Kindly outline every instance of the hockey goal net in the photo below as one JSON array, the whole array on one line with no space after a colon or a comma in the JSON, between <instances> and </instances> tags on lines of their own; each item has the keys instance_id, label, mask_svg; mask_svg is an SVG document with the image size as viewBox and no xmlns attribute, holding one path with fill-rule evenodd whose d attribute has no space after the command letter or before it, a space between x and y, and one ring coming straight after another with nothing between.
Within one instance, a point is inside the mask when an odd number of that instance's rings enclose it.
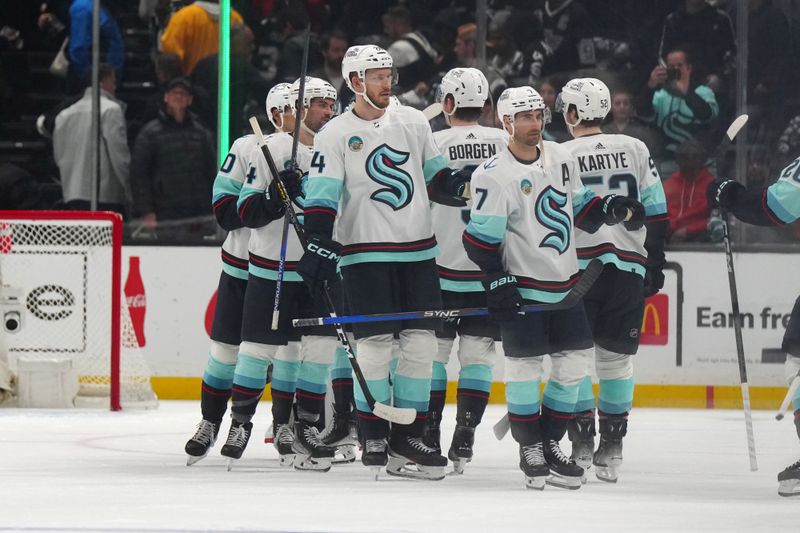
<instances>
[{"instance_id":1,"label":"hockey goal net","mask_svg":"<svg viewBox=\"0 0 800 533\"><path fill-rule=\"evenodd\" d=\"M150 372L139 347L122 288L122 220L118 214L103 212L34 211L0 211L0 286L6 295L5 313L14 312L13 300L20 319L3 324L10 368L13 373L18 358L71 359L73 368L77 371L79 384L75 406L109 405L113 411L126 407L156 407L157 400L150 383Z\"/></svg>"}]
</instances>

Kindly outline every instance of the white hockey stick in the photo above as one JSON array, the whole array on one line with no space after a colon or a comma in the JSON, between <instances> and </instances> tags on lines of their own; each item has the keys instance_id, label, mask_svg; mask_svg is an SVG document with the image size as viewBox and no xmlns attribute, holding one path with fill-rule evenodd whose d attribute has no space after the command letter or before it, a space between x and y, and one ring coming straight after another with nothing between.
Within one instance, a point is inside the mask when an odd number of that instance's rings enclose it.
<instances>
[{"instance_id":1,"label":"white hockey stick","mask_svg":"<svg viewBox=\"0 0 800 533\"><path fill-rule=\"evenodd\" d=\"M439 102L434 102L421 111L428 121L429 121L441 114L443 110L442 106Z\"/></svg>"},{"instance_id":2,"label":"white hockey stick","mask_svg":"<svg viewBox=\"0 0 800 533\"><path fill-rule=\"evenodd\" d=\"M497 440L502 440L505 436L510 430L510 424L507 412L493 427L493 432Z\"/></svg>"},{"instance_id":3,"label":"white hockey stick","mask_svg":"<svg viewBox=\"0 0 800 533\"><path fill-rule=\"evenodd\" d=\"M793 379L790 385L786 395L775 418L779 421L783 419L794 396L797 390L800 385L800 370L798 373ZM793 406L797 409L800 408L800 406Z\"/></svg>"}]
</instances>

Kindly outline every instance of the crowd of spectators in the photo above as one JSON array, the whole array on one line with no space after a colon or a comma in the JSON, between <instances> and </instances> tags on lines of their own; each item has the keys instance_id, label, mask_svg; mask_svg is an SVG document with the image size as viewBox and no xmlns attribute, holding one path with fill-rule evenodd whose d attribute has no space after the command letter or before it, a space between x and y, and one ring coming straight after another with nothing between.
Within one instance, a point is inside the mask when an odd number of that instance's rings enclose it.
<instances>
[{"instance_id":1,"label":"crowd of spectators","mask_svg":"<svg viewBox=\"0 0 800 533\"><path fill-rule=\"evenodd\" d=\"M341 109L353 97L343 82L340 65L347 46L374 42L388 49L400 76L395 92L403 103L422 109L436 99L438 79L453 66L476 66L486 73L492 97L481 122L496 125L491 104L507 86L534 85L551 109L563 83L576 75L602 78L612 89L612 105L602 131L634 136L647 144L660 172L669 201L672 242L708 241L709 209L705 202L704 184L721 172L730 171L730 161L719 166L713 151L736 110L737 8L748 9L747 70L750 166L773 174L800 152L800 98L788 90L796 75L791 63L800 41L791 31L800 17L800 2L775 0L718 1L700 0L488 0L485 64L478 61L475 4L452 0L232 0L230 140L248 132L247 116L264 115L263 102L269 88L279 82L291 82L299 76L307 23L312 30L308 71L339 89ZM142 0L133 9L138 27L147 29L151 74L150 95L135 117L127 114L124 99L115 97L114 85L128 80L126 47L132 1L102 0L101 22L103 155L100 205L117 209L134 222L138 234L184 238L191 232L214 232L201 222L210 215L209 194L219 156L216 152L219 4L216 0ZM68 63L62 102L44 112L39 131L51 137L66 207L85 207L88 200L89 155L87 149L90 93L85 90L91 63L91 0L55 0L25 9L0 8L0 51L30 49L63 54ZM544 137L558 142L570 138L562 117L555 112ZM16 86L2 81L0 98L13 104ZM11 58L0 61L1 73L14 66ZM178 220L191 221L176 231Z\"/></svg>"}]
</instances>

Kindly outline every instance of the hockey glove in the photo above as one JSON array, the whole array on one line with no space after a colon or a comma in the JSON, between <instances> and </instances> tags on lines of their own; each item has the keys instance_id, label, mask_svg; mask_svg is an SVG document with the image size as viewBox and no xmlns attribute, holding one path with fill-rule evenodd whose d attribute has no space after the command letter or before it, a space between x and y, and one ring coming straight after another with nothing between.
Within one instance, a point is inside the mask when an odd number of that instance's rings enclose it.
<instances>
[{"instance_id":1,"label":"hockey glove","mask_svg":"<svg viewBox=\"0 0 800 533\"><path fill-rule=\"evenodd\" d=\"M519 312L522 302L522 298L517 289L517 285L516 278L512 275L503 272L499 272L494 274L488 274L482 282L487 294L487 302L490 318L497 322L511 322L519 317Z\"/></svg>"},{"instance_id":2,"label":"hockey glove","mask_svg":"<svg viewBox=\"0 0 800 533\"><path fill-rule=\"evenodd\" d=\"M337 265L341 255L342 245L336 241L312 235L309 240L304 254L298 263L296 271L308 286L313 295L322 292L326 282L335 280L337 276Z\"/></svg>"},{"instance_id":3,"label":"hockey glove","mask_svg":"<svg viewBox=\"0 0 800 533\"><path fill-rule=\"evenodd\" d=\"M663 287L665 278L661 267L652 267L648 266L645 271L644 284L644 297L648 298L658 293Z\"/></svg>"},{"instance_id":4,"label":"hockey glove","mask_svg":"<svg viewBox=\"0 0 800 533\"><path fill-rule=\"evenodd\" d=\"M472 171L466 169L456 170L445 168L436 173L428 186L428 193L431 201L444 205L455 207L465 207L467 202L464 194L472 175Z\"/></svg>"},{"instance_id":5,"label":"hockey glove","mask_svg":"<svg viewBox=\"0 0 800 533\"><path fill-rule=\"evenodd\" d=\"M643 227L645 219L645 213L644 208L640 202L629 197L618 195L606 195L603 200L603 212L605 216L605 223L609 225L614 225L623 222L626 229L632 231L638 230Z\"/></svg>"},{"instance_id":6,"label":"hockey glove","mask_svg":"<svg viewBox=\"0 0 800 533\"><path fill-rule=\"evenodd\" d=\"M301 183L302 173L298 170L289 169L279 172L279 178L284 187L287 194L291 201L302 195L302 188ZM278 181L273 179L268 188L268 194L270 198L274 198L280 201L284 201L278 186Z\"/></svg>"},{"instance_id":7,"label":"hockey glove","mask_svg":"<svg viewBox=\"0 0 800 533\"><path fill-rule=\"evenodd\" d=\"M710 208L723 207L721 208L728 209L735 203L735 199L739 192L746 190L744 186L733 180L716 180L709 183L707 190L707 199Z\"/></svg>"}]
</instances>

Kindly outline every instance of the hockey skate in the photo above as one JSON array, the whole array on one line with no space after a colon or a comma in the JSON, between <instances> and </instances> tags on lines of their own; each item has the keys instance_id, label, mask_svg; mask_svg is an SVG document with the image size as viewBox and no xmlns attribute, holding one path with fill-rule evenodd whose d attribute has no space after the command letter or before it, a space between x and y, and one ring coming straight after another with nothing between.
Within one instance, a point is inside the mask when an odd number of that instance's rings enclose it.
<instances>
[{"instance_id":1,"label":"hockey skate","mask_svg":"<svg viewBox=\"0 0 800 533\"><path fill-rule=\"evenodd\" d=\"M423 439L425 444L440 453L441 453L441 434L440 421L436 419L435 415L431 413L427 422Z\"/></svg>"},{"instance_id":2,"label":"hockey skate","mask_svg":"<svg viewBox=\"0 0 800 533\"><path fill-rule=\"evenodd\" d=\"M525 476L525 482L527 489L544 490L547 478L550 476L550 470L544 457L543 446L541 442L530 445L520 445L520 468L523 472Z\"/></svg>"},{"instance_id":3,"label":"hockey skate","mask_svg":"<svg viewBox=\"0 0 800 533\"><path fill-rule=\"evenodd\" d=\"M361 457L362 464L370 469L376 481L382 468L386 466L388 461L388 445L386 439L367 439L364 444L363 451Z\"/></svg>"},{"instance_id":4,"label":"hockey skate","mask_svg":"<svg viewBox=\"0 0 800 533\"><path fill-rule=\"evenodd\" d=\"M546 462L550 470L550 476L547 478L546 483L553 486L573 490L579 489L582 486L581 479L585 471L573 461L566 457L560 448L559 443L552 439L545 439L543 442L543 454Z\"/></svg>"},{"instance_id":5,"label":"hockey skate","mask_svg":"<svg viewBox=\"0 0 800 533\"><path fill-rule=\"evenodd\" d=\"M582 416L578 416L568 424L568 433L572 446L570 458L573 461L579 466L585 470L581 480L583 484L587 482L585 472L591 467L593 458L595 429L594 424L594 417Z\"/></svg>"},{"instance_id":6,"label":"hockey skate","mask_svg":"<svg viewBox=\"0 0 800 533\"><path fill-rule=\"evenodd\" d=\"M475 428L466 426L457 425L452 440L448 453L448 457L453 463L453 474L463 474L466 463L470 462L473 455L473 451Z\"/></svg>"},{"instance_id":7,"label":"hockey skate","mask_svg":"<svg viewBox=\"0 0 800 533\"><path fill-rule=\"evenodd\" d=\"M355 462L356 457L355 448L358 443L357 436L357 429L352 414L348 412L346 413L335 413L331 423L320 436L323 444L336 448L336 454L331 462L334 464L342 464Z\"/></svg>"},{"instance_id":8,"label":"hockey skate","mask_svg":"<svg viewBox=\"0 0 800 533\"><path fill-rule=\"evenodd\" d=\"M228 472L232 469L234 461L240 459L246 447L250 437L253 426L251 422L243 423L233 419L227 440L221 451L221 455L228 457Z\"/></svg>"},{"instance_id":9,"label":"hockey skate","mask_svg":"<svg viewBox=\"0 0 800 533\"><path fill-rule=\"evenodd\" d=\"M187 460L187 466L191 466L206 457L208 453L215 443L219 430L219 424L203 419L198 425L195 435L185 444L185 451L188 455Z\"/></svg>"},{"instance_id":10,"label":"hockey skate","mask_svg":"<svg viewBox=\"0 0 800 533\"><path fill-rule=\"evenodd\" d=\"M314 471L327 472L331 469L332 459L334 459L336 448L324 445L321 440L319 430L313 425L303 420L297 420L295 423L295 436L292 448L297 453L294 462L294 468L298 470L309 470Z\"/></svg>"},{"instance_id":11,"label":"hockey skate","mask_svg":"<svg viewBox=\"0 0 800 533\"><path fill-rule=\"evenodd\" d=\"M599 480L611 483L616 483L618 479L620 466L622 465L622 439L607 439L601 436L598 448L593 457L593 463L596 469L596 476Z\"/></svg>"},{"instance_id":12,"label":"hockey skate","mask_svg":"<svg viewBox=\"0 0 800 533\"><path fill-rule=\"evenodd\" d=\"M440 480L445 478L444 468L447 464L447 459L436 450L425 443L421 437L398 434L391 437L389 444L389 456L386 472L391 475L416 479Z\"/></svg>"},{"instance_id":13,"label":"hockey skate","mask_svg":"<svg viewBox=\"0 0 800 533\"><path fill-rule=\"evenodd\" d=\"M800 459L778 474L778 479L779 485L778 492L780 496L788 497L793 496L800 496Z\"/></svg>"},{"instance_id":14,"label":"hockey skate","mask_svg":"<svg viewBox=\"0 0 800 533\"><path fill-rule=\"evenodd\" d=\"M275 435L273 443L279 455L279 463L281 467L292 467L295 459L295 453L293 449L294 438L294 434L290 425L288 424L278 424L276 427Z\"/></svg>"}]
</instances>

